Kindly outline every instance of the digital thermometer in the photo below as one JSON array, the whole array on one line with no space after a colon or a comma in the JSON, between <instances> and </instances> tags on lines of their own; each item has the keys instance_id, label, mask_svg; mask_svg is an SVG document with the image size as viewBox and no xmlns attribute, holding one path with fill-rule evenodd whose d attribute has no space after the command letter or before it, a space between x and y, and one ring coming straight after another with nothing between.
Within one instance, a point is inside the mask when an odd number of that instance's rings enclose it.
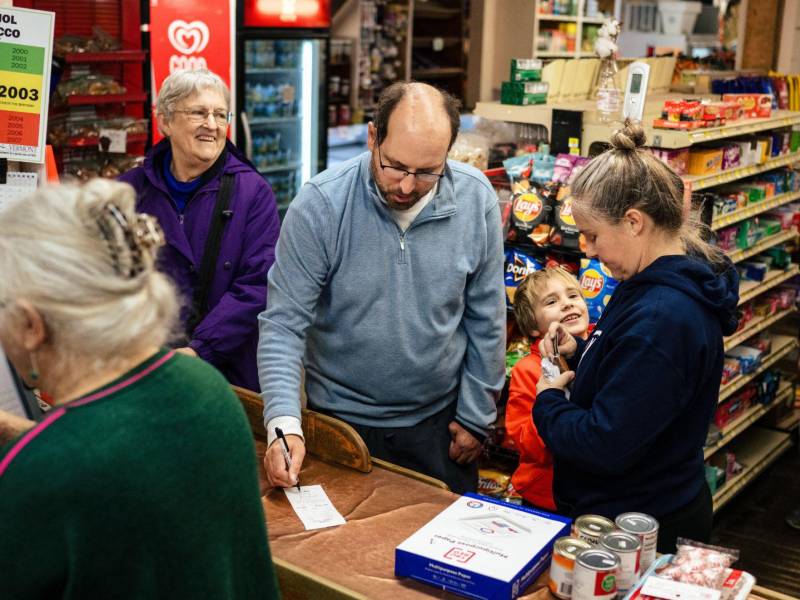
<instances>
[{"instance_id":1,"label":"digital thermometer","mask_svg":"<svg viewBox=\"0 0 800 600\"><path fill-rule=\"evenodd\" d=\"M629 65L628 70L628 74L623 105L623 117L636 121L642 120L648 85L650 67L647 63L637 61Z\"/></svg>"}]
</instances>

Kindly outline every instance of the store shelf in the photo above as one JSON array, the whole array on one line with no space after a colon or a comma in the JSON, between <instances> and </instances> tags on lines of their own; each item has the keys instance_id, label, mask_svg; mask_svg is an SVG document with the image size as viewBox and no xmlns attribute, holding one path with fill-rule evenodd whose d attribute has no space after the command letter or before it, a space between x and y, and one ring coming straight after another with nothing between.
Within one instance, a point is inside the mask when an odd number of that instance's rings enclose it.
<instances>
[{"instance_id":1,"label":"store shelf","mask_svg":"<svg viewBox=\"0 0 800 600\"><path fill-rule=\"evenodd\" d=\"M546 21L569 22L577 22L581 19L576 15L565 15L543 14L538 14L537 17L539 21Z\"/></svg>"},{"instance_id":2,"label":"store shelf","mask_svg":"<svg viewBox=\"0 0 800 600\"><path fill-rule=\"evenodd\" d=\"M262 68L246 68L245 72L246 75L273 74L298 73L302 70L296 66L294 67L284 67Z\"/></svg>"},{"instance_id":3,"label":"store shelf","mask_svg":"<svg viewBox=\"0 0 800 600\"><path fill-rule=\"evenodd\" d=\"M748 326L741 331L725 339L724 344L724 350L727 351L737 346L751 337L769 327L790 314L795 313L797 309L791 308L779 312L769 317L755 317Z\"/></svg>"},{"instance_id":4,"label":"store shelf","mask_svg":"<svg viewBox=\"0 0 800 600\"><path fill-rule=\"evenodd\" d=\"M147 101L148 97L147 93L143 92L130 92L132 93L120 94L94 95L72 95L67 97L66 101L67 105L72 106L111 104L121 104L137 102L143 102Z\"/></svg>"},{"instance_id":5,"label":"store shelf","mask_svg":"<svg viewBox=\"0 0 800 600\"><path fill-rule=\"evenodd\" d=\"M752 372L746 375L742 375L738 376L720 388L719 401L721 403L772 366L798 348L798 342L797 337L772 335L772 349L769 355L763 359L760 366Z\"/></svg>"},{"instance_id":6,"label":"store shelf","mask_svg":"<svg viewBox=\"0 0 800 600\"><path fill-rule=\"evenodd\" d=\"M756 255L767 249L797 237L797 230L791 229L786 231L766 237L750 248L736 250L731 252L727 252L727 255L733 263L736 263Z\"/></svg>"},{"instance_id":7,"label":"store shelf","mask_svg":"<svg viewBox=\"0 0 800 600\"><path fill-rule=\"evenodd\" d=\"M290 123L298 121L301 118L298 116L290 116L288 117L256 117L248 119L251 126L268 125L286 123Z\"/></svg>"},{"instance_id":8,"label":"store shelf","mask_svg":"<svg viewBox=\"0 0 800 600\"><path fill-rule=\"evenodd\" d=\"M711 225L711 230L717 230L783 205L794 201L800 199L800 191L793 191L780 194L766 200L763 200L732 212L720 216L712 220Z\"/></svg>"},{"instance_id":9,"label":"store shelf","mask_svg":"<svg viewBox=\"0 0 800 600\"><path fill-rule=\"evenodd\" d=\"M790 434L754 427L738 440L736 446L736 460L745 467L743 471L726 482L713 496L713 509L715 513L737 494L793 445Z\"/></svg>"},{"instance_id":10,"label":"store shelf","mask_svg":"<svg viewBox=\"0 0 800 600\"><path fill-rule=\"evenodd\" d=\"M97 52L75 53L69 53L64 56L64 60L68 64L103 63L142 62L146 59L147 53L141 50L118 50L120 51Z\"/></svg>"},{"instance_id":11,"label":"store shelf","mask_svg":"<svg viewBox=\"0 0 800 600\"><path fill-rule=\"evenodd\" d=\"M537 50L535 54L537 58L571 58L592 57L596 55L592 52L582 52L568 51L541 51Z\"/></svg>"},{"instance_id":12,"label":"store shelf","mask_svg":"<svg viewBox=\"0 0 800 600\"><path fill-rule=\"evenodd\" d=\"M297 169L301 167L301 163L299 162L277 165L257 170L261 174L266 174Z\"/></svg>"},{"instance_id":13,"label":"store shelf","mask_svg":"<svg viewBox=\"0 0 800 600\"><path fill-rule=\"evenodd\" d=\"M763 293L800 273L800 267L794 265L786 270L775 269L768 271L764 280L760 282L750 281L744 281L740 283L739 292L740 299L738 304L741 305L755 297Z\"/></svg>"},{"instance_id":14,"label":"store shelf","mask_svg":"<svg viewBox=\"0 0 800 600\"><path fill-rule=\"evenodd\" d=\"M795 409L776 424L776 428L780 430L788 432L796 428L800 425L800 409Z\"/></svg>"},{"instance_id":15,"label":"store shelf","mask_svg":"<svg viewBox=\"0 0 800 600\"><path fill-rule=\"evenodd\" d=\"M457 67L445 67L441 68L417 69L412 70L412 77L418 79L442 78L463 75L465 72L463 68Z\"/></svg>"},{"instance_id":16,"label":"store shelf","mask_svg":"<svg viewBox=\"0 0 800 600\"><path fill-rule=\"evenodd\" d=\"M97 147L99 144L99 137L73 137L68 140L66 146L72 148L78 148ZM127 135L127 144L142 143L147 141L149 136L144 133L139 134L131 134Z\"/></svg>"},{"instance_id":17,"label":"store shelf","mask_svg":"<svg viewBox=\"0 0 800 600\"><path fill-rule=\"evenodd\" d=\"M461 14L461 8L456 8L425 5L421 3L416 3L414 6L414 16L419 17L433 19L448 19Z\"/></svg>"},{"instance_id":18,"label":"store shelf","mask_svg":"<svg viewBox=\"0 0 800 600\"><path fill-rule=\"evenodd\" d=\"M754 423L768 412L792 396L794 392L794 386L789 381L782 384L773 401L766 405L758 404L752 406L720 430L722 434L722 438L714 444L704 449L704 459L707 459L721 448L729 443L749 428Z\"/></svg>"},{"instance_id":19,"label":"store shelf","mask_svg":"<svg viewBox=\"0 0 800 600\"><path fill-rule=\"evenodd\" d=\"M584 24L594 24L601 25L605 23L607 19L603 17L582 17L581 21Z\"/></svg>"},{"instance_id":20,"label":"store shelf","mask_svg":"<svg viewBox=\"0 0 800 600\"><path fill-rule=\"evenodd\" d=\"M695 191L735 181L784 166L800 161L800 152L790 154L769 159L764 163L760 165L754 165L727 170L725 172L708 175L694 176L683 176L684 183L690 186L691 191Z\"/></svg>"},{"instance_id":21,"label":"store shelf","mask_svg":"<svg viewBox=\"0 0 800 600\"><path fill-rule=\"evenodd\" d=\"M697 143L721 139L793 125L800 122L800 112L781 110L775 110L770 118L750 119L741 119L716 128L706 128L689 131L683 131L663 129L657 129L650 127L646 128L647 138L652 146L664 148L681 148L690 146Z\"/></svg>"}]
</instances>

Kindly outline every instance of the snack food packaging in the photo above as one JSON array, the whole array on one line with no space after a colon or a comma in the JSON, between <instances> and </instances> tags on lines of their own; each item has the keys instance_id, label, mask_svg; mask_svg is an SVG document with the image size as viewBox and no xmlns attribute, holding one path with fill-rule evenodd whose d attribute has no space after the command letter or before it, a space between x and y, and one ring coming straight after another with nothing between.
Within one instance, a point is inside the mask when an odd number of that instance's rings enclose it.
<instances>
[{"instance_id":1,"label":"snack food packaging","mask_svg":"<svg viewBox=\"0 0 800 600\"><path fill-rule=\"evenodd\" d=\"M535 271L543 269L544 265L537 259L519 250L511 248L505 251L505 272L504 277L505 283L507 306L513 306L514 298L517 288L527 275Z\"/></svg>"},{"instance_id":2,"label":"snack food packaging","mask_svg":"<svg viewBox=\"0 0 800 600\"><path fill-rule=\"evenodd\" d=\"M561 184L558 188L552 205L553 223L549 241L551 245L573 250L585 251L585 241L577 226L572 213L572 199L569 185Z\"/></svg>"},{"instance_id":3,"label":"snack food packaging","mask_svg":"<svg viewBox=\"0 0 800 600\"><path fill-rule=\"evenodd\" d=\"M595 323L601 316L619 282L613 278L609 270L598 259L582 259L579 280L580 288L588 308L590 322Z\"/></svg>"},{"instance_id":4,"label":"snack food packaging","mask_svg":"<svg viewBox=\"0 0 800 600\"><path fill-rule=\"evenodd\" d=\"M547 243L551 228L550 222L551 202L544 187L539 184L523 178L512 185L513 198L512 203L512 223L514 230L508 237L513 240L524 241L526 238L535 244L542 245Z\"/></svg>"}]
</instances>

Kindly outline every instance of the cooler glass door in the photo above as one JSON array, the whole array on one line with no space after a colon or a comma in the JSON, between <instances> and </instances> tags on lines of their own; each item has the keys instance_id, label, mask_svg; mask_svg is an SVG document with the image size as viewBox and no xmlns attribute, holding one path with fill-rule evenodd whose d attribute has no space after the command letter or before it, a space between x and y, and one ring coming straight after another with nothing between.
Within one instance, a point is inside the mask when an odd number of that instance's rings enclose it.
<instances>
[{"instance_id":1,"label":"cooler glass door","mask_svg":"<svg viewBox=\"0 0 800 600\"><path fill-rule=\"evenodd\" d=\"M279 209L282 215L301 186L317 173L319 154L319 136L322 130L320 122L320 95L324 64L324 39L250 39L244 41L245 78L244 123L247 152L258 171L269 181L275 193Z\"/></svg>"}]
</instances>

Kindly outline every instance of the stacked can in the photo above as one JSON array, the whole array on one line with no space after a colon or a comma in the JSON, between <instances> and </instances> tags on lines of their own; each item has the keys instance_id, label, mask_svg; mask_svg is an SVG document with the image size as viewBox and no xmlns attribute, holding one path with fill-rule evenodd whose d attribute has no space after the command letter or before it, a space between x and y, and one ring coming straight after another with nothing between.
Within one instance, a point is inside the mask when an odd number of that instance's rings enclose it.
<instances>
[{"instance_id":1,"label":"stacked can","mask_svg":"<svg viewBox=\"0 0 800 600\"><path fill-rule=\"evenodd\" d=\"M656 558L656 552L659 527L658 521L652 516L642 513L629 512L619 515L616 519L616 527L622 531L637 536L641 542L641 557L640 561L641 571L645 572Z\"/></svg>"},{"instance_id":2,"label":"stacked can","mask_svg":"<svg viewBox=\"0 0 800 600\"><path fill-rule=\"evenodd\" d=\"M570 600L573 587L573 575L576 557L579 552L593 547L589 542L574 537L566 536L555 540L551 562L548 585L553 595L563 600Z\"/></svg>"},{"instance_id":3,"label":"stacked can","mask_svg":"<svg viewBox=\"0 0 800 600\"><path fill-rule=\"evenodd\" d=\"M614 553L602 549L592 548L577 553L573 575L573 586L571 600L613 600L617 593L616 577L620 566L620 560Z\"/></svg>"},{"instance_id":4,"label":"stacked can","mask_svg":"<svg viewBox=\"0 0 800 600\"><path fill-rule=\"evenodd\" d=\"M582 515L576 519L573 524L572 533L573 536L586 541L594 546L598 546L603 535L614 530L615 526L614 522L604 517L597 515Z\"/></svg>"},{"instance_id":5,"label":"stacked can","mask_svg":"<svg viewBox=\"0 0 800 600\"><path fill-rule=\"evenodd\" d=\"M642 543L638 537L622 531L614 531L603 535L600 541L600 547L613 553L619 558L620 564L617 576L617 594L620 598L625 596L638 580L640 573L640 562Z\"/></svg>"}]
</instances>

